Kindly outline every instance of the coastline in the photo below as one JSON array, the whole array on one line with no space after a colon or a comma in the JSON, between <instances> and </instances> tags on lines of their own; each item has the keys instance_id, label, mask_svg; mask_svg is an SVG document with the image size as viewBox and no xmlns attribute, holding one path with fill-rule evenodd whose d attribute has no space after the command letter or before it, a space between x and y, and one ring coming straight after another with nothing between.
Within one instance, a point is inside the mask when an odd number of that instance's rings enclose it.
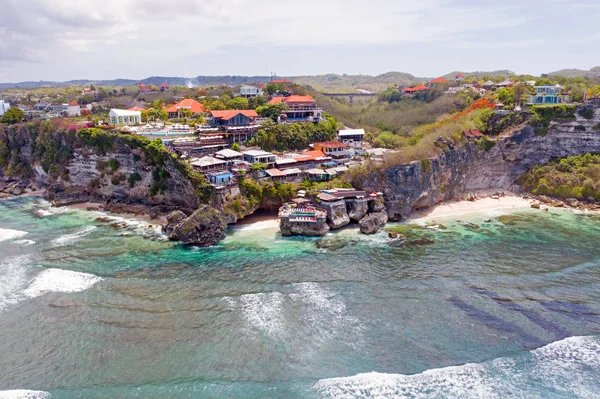
<instances>
[{"instance_id":1,"label":"coastline","mask_svg":"<svg viewBox=\"0 0 600 399\"><path fill-rule=\"evenodd\" d=\"M410 216L409 220L427 220L437 218L454 218L465 215L492 212L517 210L526 208L530 208L534 201L522 197L511 192L505 192L504 196L497 198L492 198L490 192L478 192L476 201L461 200L445 201L431 207L414 211Z\"/></svg>"}]
</instances>

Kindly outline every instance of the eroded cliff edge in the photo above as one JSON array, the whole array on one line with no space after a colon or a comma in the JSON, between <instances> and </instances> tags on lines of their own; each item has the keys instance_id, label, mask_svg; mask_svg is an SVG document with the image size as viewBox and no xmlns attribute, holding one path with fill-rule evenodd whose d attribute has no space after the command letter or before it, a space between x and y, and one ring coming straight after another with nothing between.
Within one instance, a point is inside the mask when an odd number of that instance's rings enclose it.
<instances>
[{"instance_id":1,"label":"eroded cliff edge","mask_svg":"<svg viewBox=\"0 0 600 399\"><path fill-rule=\"evenodd\" d=\"M523 126L505 136L498 137L495 146L486 152L474 143L466 143L453 149L449 149L438 156L429 160L417 161L387 169L379 169L357 179L353 184L367 191L379 191L384 193L386 207L390 220L396 221L408 218L413 210L432 206L442 201L456 198L467 192L490 189L521 191L516 181L527 169L537 164L544 164L553 159L588 153L600 153L600 105L592 104L595 113L592 119L585 119L577 113L574 120L565 122L553 122L543 133L531 126Z\"/></svg>"}]
</instances>

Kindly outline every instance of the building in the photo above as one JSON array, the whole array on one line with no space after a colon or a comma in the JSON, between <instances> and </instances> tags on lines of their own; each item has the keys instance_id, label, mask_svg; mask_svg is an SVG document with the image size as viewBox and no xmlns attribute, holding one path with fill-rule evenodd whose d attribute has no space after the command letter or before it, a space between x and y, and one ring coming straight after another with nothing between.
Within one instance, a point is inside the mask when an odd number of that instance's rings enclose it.
<instances>
[{"instance_id":1,"label":"building","mask_svg":"<svg viewBox=\"0 0 600 399\"><path fill-rule=\"evenodd\" d=\"M40 101L33 106L33 110L38 111L45 111L50 105L48 102L44 101Z\"/></svg>"},{"instance_id":2,"label":"building","mask_svg":"<svg viewBox=\"0 0 600 399\"><path fill-rule=\"evenodd\" d=\"M330 176L326 171L321 169L313 168L314 169L309 169L304 171L306 178L310 181L325 181L329 180Z\"/></svg>"},{"instance_id":3,"label":"building","mask_svg":"<svg viewBox=\"0 0 600 399\"><path fill-rule=\"evenodd\" d=\"M285 172L278 169L272 168L274 169L269 169L265 170L265 173L273 180L282 182L287 180L287 176Z\"/></svg>"},{"instance_id":4,"label":"building","mask_svg":"<svg viewBox=\"0 0 600 399\"><path fill-rule=\"evenodd\" d=\"M247 98L255 97L264 95L263 94L263 89L255 86L247 85L242 85L240 89L240 96Z\"/></svg>"},{"instance_id":5,"label":"building","mask_svg":"<svg viewBox=\"0 0 600 399\"><path fill-rule=\"evenodd\" d=\"M184 99L177 103L167 108L168 118L180 118L184 116L183 114L184 110L190 111L192 115L199 114L205 112L204 106L196 100L192 99Z\"/></svg>"},{"instance_id":6,"label":"building","mask_svg":"<svg viewBox=\"0 0 600 399\"><path fill-rule=\"evenodd\" d=\"M170 87L168 83L164 82L160 85L160 90L161 92L168 91L169 91Z\"/></svg>"},{"instance_id":7,"label":"building","mask_svg":"<svg viewBox=\"0 0 600 399\"><path fill-rule=\"evenodd\" d=\"M117 109L111 109L109 113L110 125L119 125L126 124L130 125L135 124L142 124L141 115L141 111L133 111Z\"/></svg>"},{"instance_id":8,"label":"building","mask_svg":"<svg viewBox=\"0 0 600 399\"><path fill-rule=\"evenodd\" d=\"M445 84L449 83L449 81L443 77L439 77L435 79L434 79L429 82L429 85L440 84Z\"/></svg>"},{"instance_id":9,"label":"building","mask_svg":"<svg viewBox=\"0 0 600 399\"><path fill-rule=\"evenodd\" d=\"M217 171L226 169L227 164L224 160L218 159L211 156L205 156L201 158L194 158L191 162L191 166L196 170L203 171Z\"/></svg>"},{"instance_id":10,"label":"building","mask_svg":"<svg viewBox=\"0 0 600 399\"><path fill-rule=\"evenodd\" d=\"M343 159L351 157L351 154L346 149L347 145L341 142L329 141L327 142L318 142L313 145L315 149L323 152L326 156L330 157L335 160L336 159Z\"/></svg>"},{"instance_id":11,"label":"building","mask_svg":"<svg viewBox=\"0 0 600 399\"><path fill-rule=\"evenodd\" d=\"M128 111L137 111L141 112L146 110L145 108L137 106L133 106L135 107L128 108Z\"/></svg>"},{"instance_id":12,"label":"building","mask_svg":"<svg viewBox=\"0 0 600 399\"><path fill-rule=\"evenodd\" d=\"M508 78L505 79L505 80L497 84L494 85L497 87L509 87L513 86L513 82Z\"/></svg>"},{"instance_id":13,"label":"building","mask_svg":"<svg viewBox=\"0 0 600 399\"><path fill-rule=\"evenodd\" d=\"M416 93L428 91L429 89L428 87L422 84L419 84L419 85L402 89L402 93L410 95L412 95Z\"/></svg>"},{"instance_id":14,"label":"building","mask_svg":"<svg viewBox=\"0 0 600 399\"><path fill-rule=\"evenodd\" d=\"M243 161L244 157L242 153L229 149L225 149L218 151L215 153L215 157L219 159L225 160L228 164L232 164L238 161Z\"/></svg>"},{"instance_id":15,"label":"building","mask_svg":"<svg viewBox=\"0 0 600 399\"><path fill-rule=\"evenodd\" d=\"M362 148L362 144L365 134L365 129L345 129L338 131L338 140L343 143L350 147L355 148Z\"/></svg>"},{"instance_id":16,"label":"building","mask_svg":"<svg viewBox=\"0 0 600 399\"><path fill-rule=\"evenodd\" d=\"M570 97L566 95L561 95L562 90L562 86L544 85L546 86L534 86L535 94L529 96L529 104L561 104L570 102Z\"/></svg>"},{"instance_id":17,"label":"building","mask_svg":"<svg viewBox=\"0 0 600 399\"><path fill-rule=\"evenodd\" d=\"M209 183L216 187L228 186L235 183L235 176L231 172L227 171L223 171L217 172L207 174L206 176L208 179Z\"/></svg>"},{"instance_id":18,"label":"building","mask_svg":"<svg viewBox=\"0 0 600 399\"><path fill-rule=\"evenodd\" d=\"M5 100L0 100L0 116L1 116L10 108L10 104L9 103L4 101Z\"/></svg>"},{"instance_id":19,"label":"building","mask_svg":"<svg viewBox=\"0 0 600 399\"><path fill-rule=\"evenodd\" d=\"M251 164L256 163L261 163L266 164L270 166L274 165L277 157L273 154L265 151L259 150L252 150L243 152L244 161L245 161Z\"/></svg>"},{"instance_id":20,"label":"building","mask_svg":"<svg viewBox=\"0 0 600 399\"><path fill-rule=\"evenodd\" d=\"M468 129L464 131L462 133L465 138L470 141L474 141L476 139L483 137L483 134L476 128L472 128L474 129Z\"/></svg>"},{"instance_id":21,"label":"building","mask_svg":"<svg viewBox=\"0 0 600 399\"><path fill-rule=\"evenodd\" d=\"M62 108L62 112L65 112L67 116L71 117L80 116L81 114L81 108L80 106L77 102L73 101L67 104L63 104Z\"/></svg>"},{"instance_id":22,"label":"building","mask_svg":"<svg viewBox=\"0 0 600 399\"><path fill-rule=\"evenodd\" d=\"M460 73L459 72L456 76L455 74L455 81L458 82L463 81L465 78L464 74Z\"/></svg>"},{"instance_id":23,"label":"building","mask_svg":"<svg viewBox=\"0 0 600 399\"><path fill-rule=\"evenodd\" d=\"M274 104L281 103L287 106L282 112L280 119L280 121L297 122L317 122L321 120L322 116L322 109L318 107L316 100L310 95L301 96L297 95L292 95L287 97L280 96L272 98L269 102L269 104Z\"/></svg>"},{"instance_id":24,"label":"building","mask_svg":"<svg viewBox=\"0 0 600 399\"><path fill-rule=\"evenodd\" d=\"M251 124L259 115L253 110L224 110L222 111L210 111L210 118L208 122L210 126L214 127L227 126L242 126Z\"/></svg>"}]
</instances>

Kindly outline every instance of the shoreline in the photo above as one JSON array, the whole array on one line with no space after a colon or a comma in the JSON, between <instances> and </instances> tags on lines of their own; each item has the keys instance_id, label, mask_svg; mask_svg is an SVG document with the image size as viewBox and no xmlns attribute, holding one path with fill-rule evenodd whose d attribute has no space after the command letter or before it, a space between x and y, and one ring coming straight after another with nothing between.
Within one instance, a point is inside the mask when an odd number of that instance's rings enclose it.
<instances>
[{"instance_id":1,"label":"shoreline","mask_svg":"<svg viewBox=\"0 0 600 399\"><path fill-rule=\"evenodd\" d=\"M465 199L460 200L444 201L437 204L431 207L422 209L412 212L408 219L409 221L437 219L442 218L455 218L466 215L475 214L479 214L488 212L509 211L530 208L534 200L524 198L512 192L505 192L505 196L496 199L491 197L491 194L487 192L479 192L475 194L479 198L475 201L469 201Z\"/></svg>"}]
</instances>

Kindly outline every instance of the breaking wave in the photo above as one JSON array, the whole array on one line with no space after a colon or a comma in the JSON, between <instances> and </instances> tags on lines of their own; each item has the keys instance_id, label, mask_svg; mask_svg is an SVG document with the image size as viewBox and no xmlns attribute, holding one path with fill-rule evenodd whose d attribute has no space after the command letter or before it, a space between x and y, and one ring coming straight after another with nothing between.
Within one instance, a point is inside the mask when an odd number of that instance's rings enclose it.
<instances>
[{"instance_id":1,"label":"breaking wave","mask_svg":"<svg viewBox=\"0 0 600 399\"><path fill-rule=\"evenodd\" d=\"M245 318L249 324L253 327L263 331L269 335L279 334L283 332L285 327L285 322L283 312L284 295L278 292L269 293L247 294L240 297L242 308Z\"/></svg>"},{"instance_id":2,"label":"breaking wave","mask_svg":"<svg viewBox=\"0 0 600 399\"><path fill-rule=\"evenodd\" d=\"M78 240L79 239L88 235L98 227L95 226L89 226L84 228L73 233L63 235L51 241L52 246L62 246L67 245Z\"/></svg>"},{"instance_id":3,"label":"breaking wave","mask_svg":"<svg viewBox=\"0 0 600 399\"><path fill-rule=\"evenodd\" d=\"M4 310L9 305L19 302L19 294L27 284L26 270L24 266L29 260L29 256L21 256L19 257L5 259L0 265L0 311Z\"/></svg>"},{"instance_id":4,"label":"breaking wave","mask_svg":"<svg viewBox=\"0 0 600 399\"><path fill-rule=\"evenodd\" d=\"M25 236L28 232L16 230L0 228L0 242L4 241L11 240Z\"/></svg>"},{"instance_id":5,"label":"breaking wave","mask_svg":"<svg viewBox=\"0 0 600 399\"><path fill-rule=\"evenodd\" d=\"M70 293L83 291L91 287L103 279L92 274L71 271L59 269L47 269L37 274L31 283L23 292L24 295L31 298L37 297L48 292L59 292Z\"/></svg>"},{"instance_id":6,"label":"breaking wave","mask_svg":"<svg viewBox=\"0 0 600 399\"><path fill-rule=\"evenodd\" d=\"M428 370L416 375L388 374L373 372L347 377L324 379L317 382L313 387L323 398L413 398L417 399L450 398L485 398L493 399L516 398L553 398L558 397L597 398L600 391L600 340L596 337L571 337L548 345L516 357L497 359L486 363L465 365Z\"/></svg>"},{"instance_id":7,"label":"breaking wave","mask_svg":"<svg viewBox=\"0 0 600 399\"><path fill-rule=\"evenodd\" d=\"M50 393L44 391L24 390L8 390L4 391L0 391L0 399L47 399L51 397Z\"/></svg>"}]
</instances>

